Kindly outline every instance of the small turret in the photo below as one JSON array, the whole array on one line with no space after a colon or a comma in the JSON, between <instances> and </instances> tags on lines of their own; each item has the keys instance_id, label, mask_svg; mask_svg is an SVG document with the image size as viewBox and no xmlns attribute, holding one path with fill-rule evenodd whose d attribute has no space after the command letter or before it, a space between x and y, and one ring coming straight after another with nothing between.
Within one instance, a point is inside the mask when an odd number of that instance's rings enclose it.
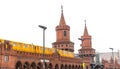
<instances>
[{"instance_id":1,"label":"small turret","mask_svg":"<svg viewBox=\"0 0 120 69\"><path fill-rule=\"evenodd\" d=\"M61 16L60 21L58 26L56 26L56 42L52 43L52 47L55 48L68 51L74 52L74 43L70 41L70 27L67 25L66 24L63 13L63 6L61 6Z\"/></svg>"},{"instance_id":2,"label":"small turret","mask_svg":"<svg viewBox=\"0 0 120 69\"><path fill-rule=\"evenodd\" d=\"M79 52L80 59L81 57L85 63L93 63L94 61L95 51L96 50L92 48L91 36L88 34L88 32L86 24L86 19L85 22L85 26L83 36L82 35L80 39L82 42L81 46L82 48L78 50Z\"/></svg>"}]
</instances>

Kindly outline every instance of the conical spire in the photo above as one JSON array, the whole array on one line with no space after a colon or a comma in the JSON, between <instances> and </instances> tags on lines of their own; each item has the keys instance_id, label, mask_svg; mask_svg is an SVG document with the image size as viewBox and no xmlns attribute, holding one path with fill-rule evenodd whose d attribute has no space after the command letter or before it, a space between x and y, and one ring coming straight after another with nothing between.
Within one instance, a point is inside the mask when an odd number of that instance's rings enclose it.
<instances>
[{"instance_id":1,"label":"conical spire","mask_svg":"<svg viewBox=\"0 0 120 69\"><path fill-rule=\"evenodd\" d=\"M86 24L86 20L84 20L85 22L85 27L84 32L84 36L88 36L89 35L88 32Z\"/></svg>"},{"instance_id":2,"label":"conical spire","mask_svg":"<svg viewBox=\"0 0 120 69\"><path fill-rule=\"evenodd\" d=\"M61 26L66 25L63 13L63 6L61 4L61 17L59 25Z\"/></svg>"}]
</instances>

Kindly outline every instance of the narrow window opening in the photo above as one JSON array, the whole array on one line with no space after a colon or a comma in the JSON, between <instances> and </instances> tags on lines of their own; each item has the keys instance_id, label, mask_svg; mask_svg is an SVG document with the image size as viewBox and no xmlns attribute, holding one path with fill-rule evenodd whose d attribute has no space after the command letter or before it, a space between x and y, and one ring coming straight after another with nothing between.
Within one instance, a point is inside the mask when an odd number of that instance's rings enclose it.
<instances>
[{"instance_id":1,"label":"narrow window opening","mask_svg":"<svg viewBox=\"0 0 120 69\"><path fill-rule=\"evenodd\" d=\"M65 30L64 32L64 36L68 35L67 34Z\"/></svg>"}]
</instances>

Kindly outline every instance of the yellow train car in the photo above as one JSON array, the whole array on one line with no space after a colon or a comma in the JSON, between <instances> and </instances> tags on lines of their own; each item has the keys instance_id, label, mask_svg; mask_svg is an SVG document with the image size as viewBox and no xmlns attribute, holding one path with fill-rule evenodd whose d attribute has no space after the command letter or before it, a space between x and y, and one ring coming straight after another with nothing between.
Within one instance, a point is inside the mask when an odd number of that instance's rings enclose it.
<instances>
[{"instance_id":1,"label":"yellow train car","mask_svg":"<svg viewBox=\"0 0 120 69\"><path fill-rule=\"evenodd\" d=\"M41 46L30 44L23 43L21 42L9 41L12 46L12 49L17 51L21 51L34 53L38 53L43 54L43 47ZM66 57L74 58L74 53L72 52L67 51L63 50L61 50L53 48L49 48L45 47L45 54L47 54L51 55L55 53L56 51L61 55L59 56ZM2 39L0 39L0 42L4 43L4 40Z\"/></svg>"},{"instance_id":2,"label":"yellow train car","mask_svg":"<svg viewBox=\"0 0 120 69\"><path fill-rule=\"evenodd\" d=\"M20 50L20 48L17 43L17 42L10 41L11 46L12 44L12 49L15 50Z\"/></svg>"},{"instance_id":3,"label":"yellow train car","mask_svg":"<svg viewBox=\"0 0 120 69\"><path fill-rule=\"evenodd\" d=\"M53 55L51 54L53 54L55 49L53 48L47 48L46 46L45 50L45 54Z\"/></svg>"},{"instance_id":4,"label":"yellow train car","mask_svg":"<svg viewBox=\"0 0 120 69\"><path fill-rule=\"evenodd\" d=\"M49 54L51 54L51 55L55 53L55 48L49 48Z\"/></svg>"},{"instance_id":5,"label":"yellow train car","mask_svg":"<svg viewBox=\"0 0 120 69\"><path fill-rule=\"evenodd\" d=\"M74 58L75 57L73 52L69 52L68 51L69 57Z\"/></svg>"},{"instance_id":6,"label":"yellow train car","mask_svg":"<svg viewBox=\"0 0 120 69\"><path fill-rule=\"evenodd\" d=\"M13 50L22 51L29 52L29 51L28 47L29 48L28 44L26 44L19 42L10 41L11 46L12 44L12 48Z\"/></svg>"},{"instance_id":7,"label":"yellow train car","mask_svg":"<svg viewBox=\"0 0 120 69\"><path fill-rule=\"evenodd\" d=\"M0 39L0 43L4 43L4 39Z\"/></svg>"},{"instance_id":8,"label":"yellow train car","mask_svg":"<svg viewBox=\"0 0 120 69\"><path fill-rule=\"evenodd\" d=\"M57 53L58 52L60 56L64 56L64 54L62 50L57 49Z\"/></svg>"},{"instance_id":9,"label":"yellow train car","mask_svg":"<svg viewBox=\"0 0 120 69\"><path fill-rule=\"evenodd\" d=\"M72 52L67 51L63 50L58 50L57 48L57 50L60 55L60 56L65 57L75 58L74 57L74 53Z\"/></svg>"},{"instance_id":10,"label":"yellow train car","mask_svg":"<svg viewBox=\"0 0 120 69\"><path fill-rule=\"evenodd\" d=\"M31 52L31 50L29 44L24 44L23 48L24 47L23 49L26 51L24 52Z\"/></svg>"},{"instance_id":11,"label":"yellow train car","mask_svg":"<svg viewBox=\"0 0 120 69\"><path fill-rule=\"evenodd\" d=\"M42 53L42 47L38 46L34 46L36 47L35 50L36 53Z\"/></svg>"}]
</instances>

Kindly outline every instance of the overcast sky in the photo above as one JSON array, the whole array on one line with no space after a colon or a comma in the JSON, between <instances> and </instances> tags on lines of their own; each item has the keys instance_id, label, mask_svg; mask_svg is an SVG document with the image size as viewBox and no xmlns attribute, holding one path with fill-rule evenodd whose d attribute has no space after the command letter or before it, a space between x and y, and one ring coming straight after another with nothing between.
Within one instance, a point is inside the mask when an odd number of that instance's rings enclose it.
<instances>
[{"instance_id":1,"label":"overcast sky","mask_svg":"<svg viewBox=\"0 0 120 69\"><path fill-rule=\"evenodd\" d=\"M43 34L42 36L43 30L37 26L39 25L43 25L47 27L45 38L46 38L46 47L52 47L52 43L56 41L56 36L55 27L59 24L61 13L61 5L63 5L63 11L66 23L66 24L70 26L71 41L72 41L76 44L74 45L75 49L75 53L78 53L78 49L82 48L80 47L81 41L77 40L83 35L84 28L84 24L85 26L84 20L86 20L86 24L88 29L89 34L92 36L92 47L98 52L111 52L110 47L114 48L114 51L116 51L120 49L120 4L119 0L0 0L0 38L10 40L21 42L29 43L39 45L43 46L42 45L42 40Z\"/></svg>"}]
</instances>

